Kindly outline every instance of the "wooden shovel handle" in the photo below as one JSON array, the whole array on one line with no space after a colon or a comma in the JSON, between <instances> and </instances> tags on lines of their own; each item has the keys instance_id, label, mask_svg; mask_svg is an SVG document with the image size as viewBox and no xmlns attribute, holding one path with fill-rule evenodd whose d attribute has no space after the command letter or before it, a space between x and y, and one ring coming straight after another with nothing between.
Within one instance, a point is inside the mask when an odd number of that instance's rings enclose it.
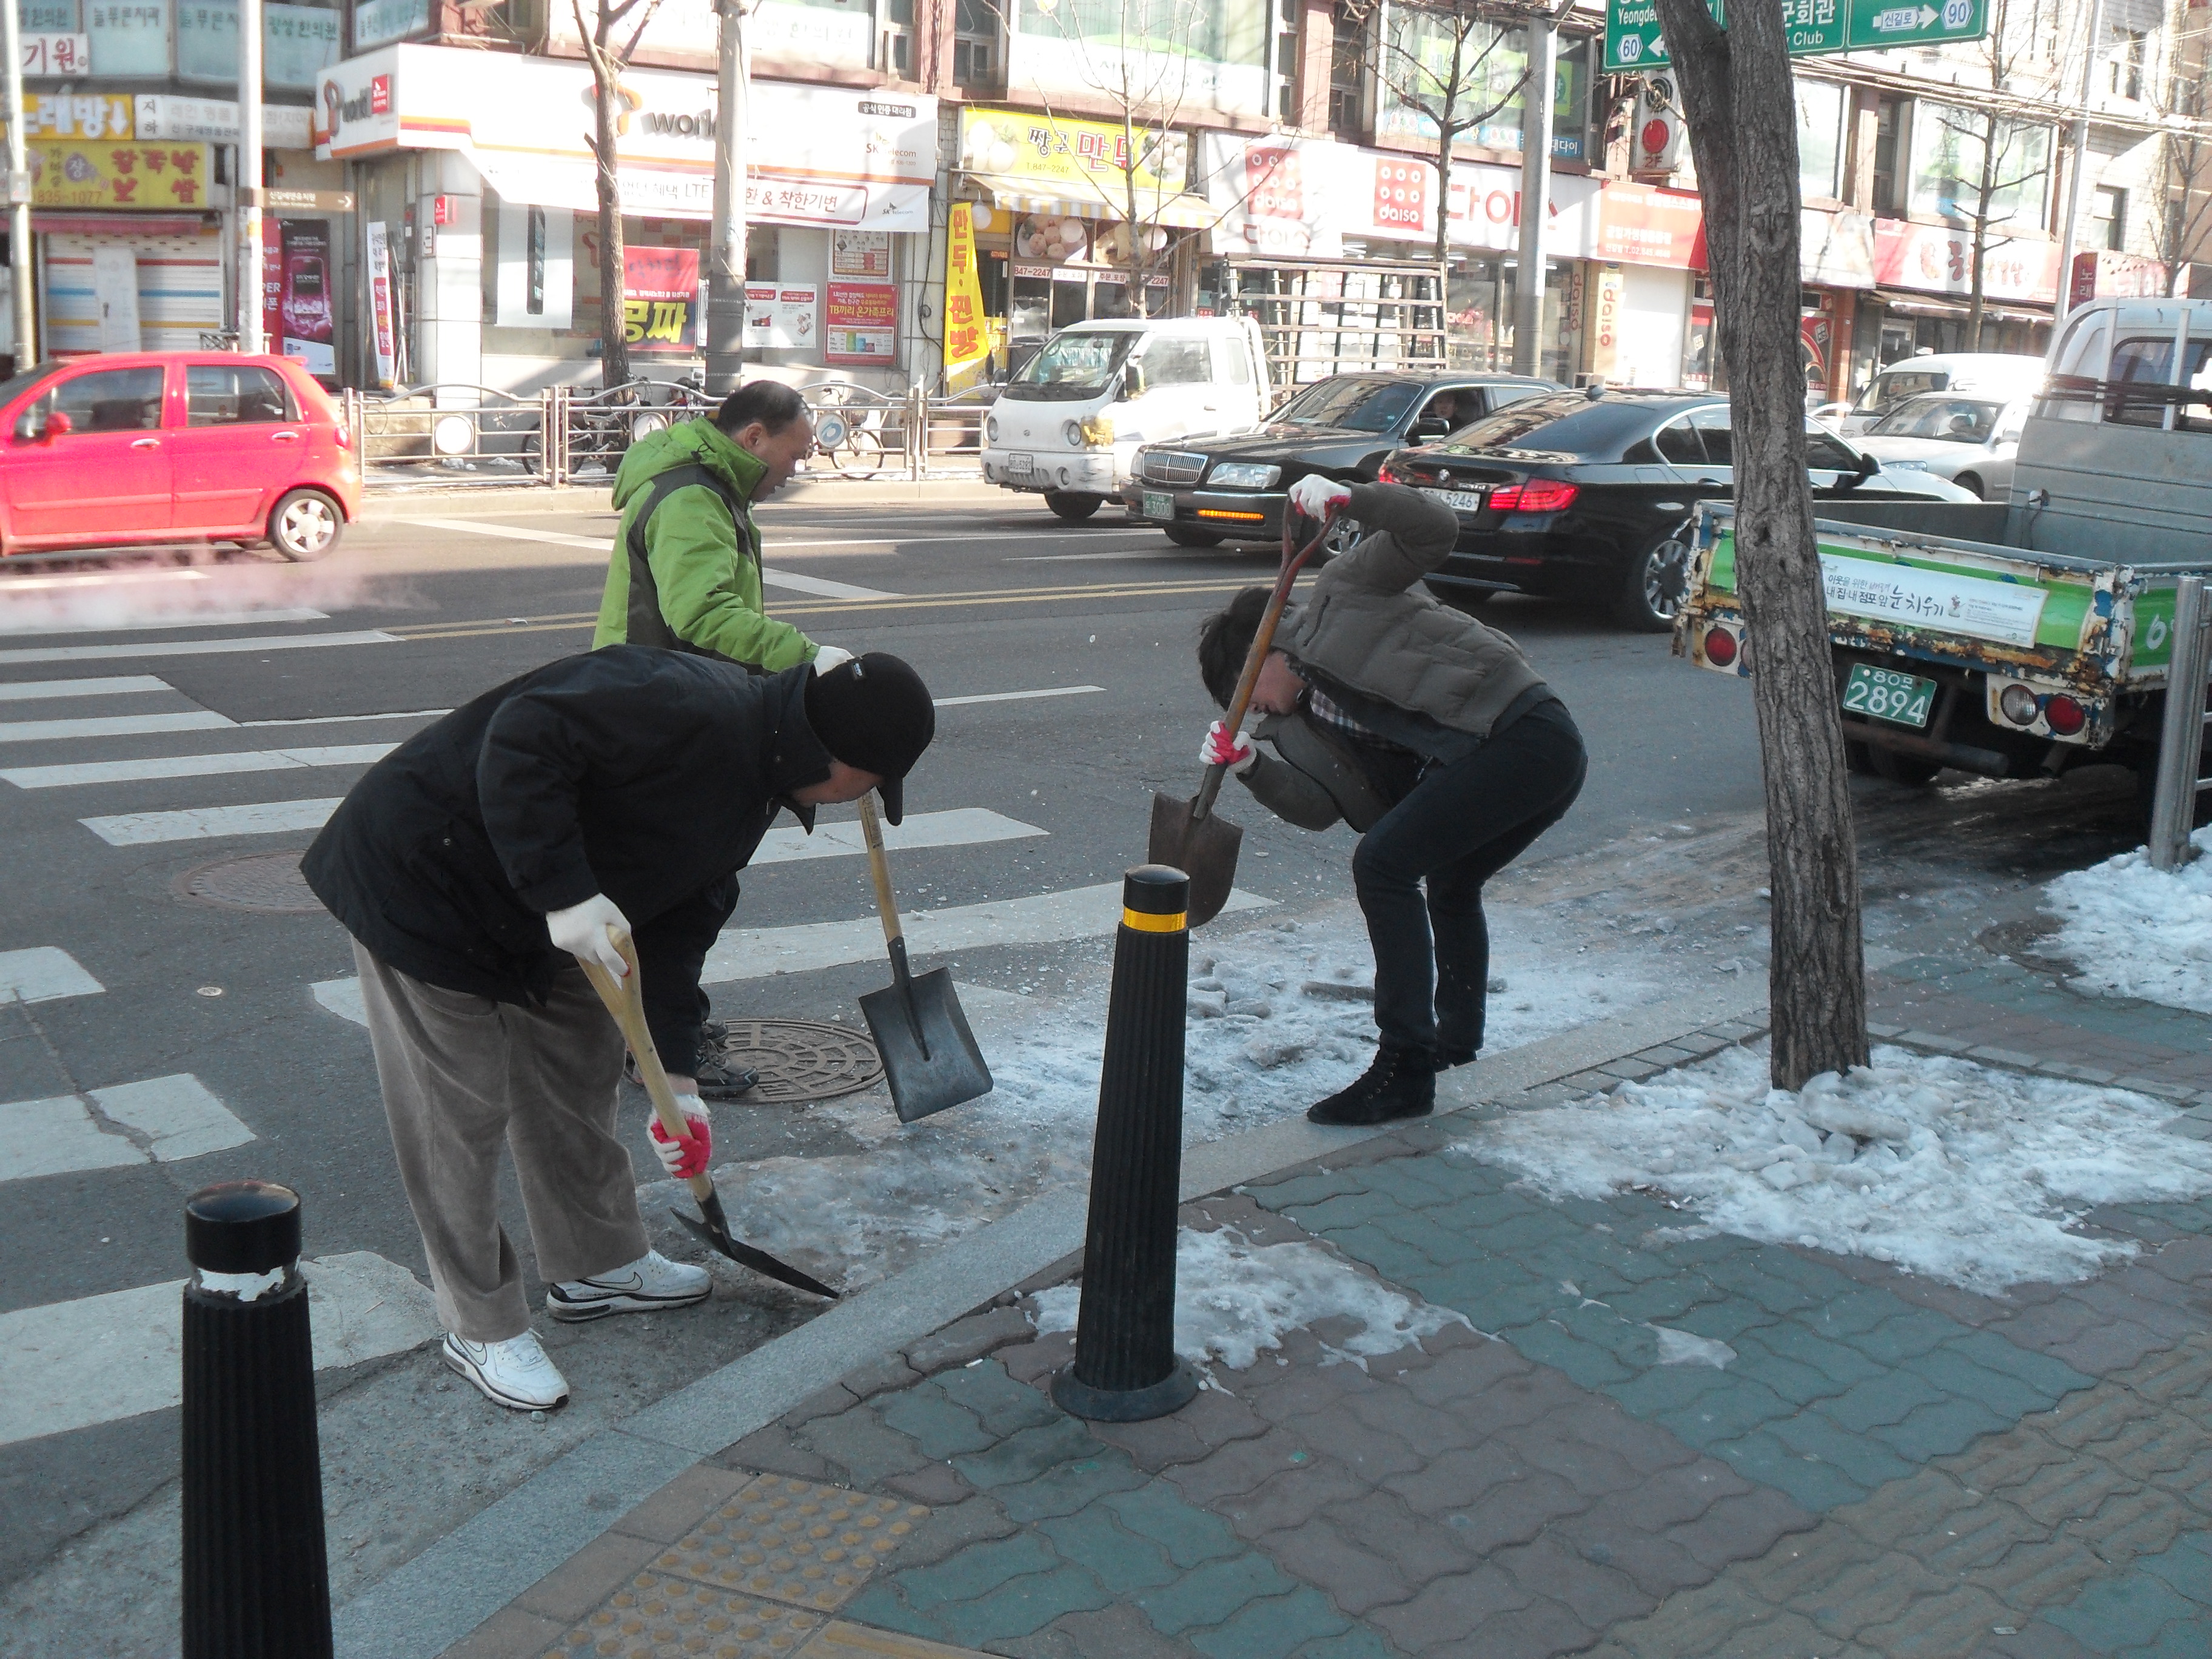
<instances>
[{"instance_id":1,"label":"wooden shovel handle","mask_svg":"<svg viewBox=\"0 0 2212 1659\"><path fill-rule=\"evenodd\" d=\"M886 944L896 961L903 962L902 927L891 884L872 791L859 799L859 812Z\"/></svg>"},{"instance_id":2,"label":"wooden shovel handle","mask_svg":"<svg viewBox=\"0 0 2212 1659\"><path fill-rule=\"evenodd\" d=\"M665 1133L677 1139L689 1137L689 1124L677 1101L647 1027L642 1001L641 976L632 937L609 928L609 935L630 971L619 981L596 961L580 956L577 960L622 1032L638 1066L657 1121ZM694 1197L702 1200L715 1192L711 1177L703 1172L688 1178Z\"/></svg>"}]
</instances>

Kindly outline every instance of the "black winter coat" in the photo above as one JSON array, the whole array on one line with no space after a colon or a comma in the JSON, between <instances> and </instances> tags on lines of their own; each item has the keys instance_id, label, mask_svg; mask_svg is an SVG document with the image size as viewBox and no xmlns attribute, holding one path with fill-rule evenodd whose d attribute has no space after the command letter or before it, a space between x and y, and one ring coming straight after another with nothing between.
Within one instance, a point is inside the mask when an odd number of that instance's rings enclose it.
<instances>
[{"instance_id":1,"label":"black winter coat","mask_svg":"<svg viewBox=\"0 0 2212 1659\"><path fill-rule=\"evenodd\" d=\"M491 690L429 726L379 763L352 788L301 861L307 884L355 938L391 967L428 984L520 1006L544 1000L561 957L550 943L544 915L604 891L633 924L651 1033L665 1064L680 1075L697 1066L702 961L737 902L737 879L781 808L790 807L811 831L813 813L788 801L790 793L828 777L830 756L805 720L806 665L767 676L703 656L622 645L559 660Z\"/></svg>"}]
</instances>

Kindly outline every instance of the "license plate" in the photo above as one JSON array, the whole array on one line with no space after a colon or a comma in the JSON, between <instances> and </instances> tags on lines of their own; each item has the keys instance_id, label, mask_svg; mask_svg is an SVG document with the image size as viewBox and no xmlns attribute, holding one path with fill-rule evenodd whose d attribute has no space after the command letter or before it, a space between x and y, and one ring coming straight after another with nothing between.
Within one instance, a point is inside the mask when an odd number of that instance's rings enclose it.
<instances>
[{"instance_id":1,"label":"license plate","mask_svg":"<svg viewBox=\"0 0 2212 1659\"><path fill-rule=\"evenodd\" d=\"M1844 691L1842 705L1844 710L1915 728L1925 728L1937 682L1863 664L1852 665Z\"/></svg>"},{"instance_id":2,"label":"license plate","mask_svg":"<svg viewBox=\"0 0 2212 1659\"><path fill-rule=\"evenodd\" d=\"M1172 520L1175 515L1173 497L1169 493L1146 491L1142 495L1142 514L1146 518L1164 520Z\"/></svg>"},{"instance_id":3,"label":"license plate","mask_svg":"<svg viewBox=\"0 0 2212 1659\"><path fill-rule=\"evenodd\" d=\"M1024 453L1010 453L1006 458L1006 470L1011 475L1028 475L1034 471L1034 458L1031 454Z\"/></svg>"},{"instance_id":4,"label":"license plate","mask_svg":"<svg viewBox=\"0 0 2212 1659\"><path fill-rule=\"evenodd\" d=\"M1486 508L1486 496L1483 491L1440 490L1436 492L1445 504L1458 511L1477 514Z\"/></svg>"}]
</instances>

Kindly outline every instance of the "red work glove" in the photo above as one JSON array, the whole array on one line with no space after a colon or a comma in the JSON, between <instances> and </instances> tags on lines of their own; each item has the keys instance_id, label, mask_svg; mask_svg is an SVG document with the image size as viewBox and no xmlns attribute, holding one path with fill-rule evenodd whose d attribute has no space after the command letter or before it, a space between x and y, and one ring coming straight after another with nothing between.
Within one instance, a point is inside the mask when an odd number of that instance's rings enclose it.
<instances>
[{"instance_id":1,"label":"red work glove","mask_svg":"<svg viewBox=\"0 0 2212 1659\"><path fill-rule=\"evenodd\" d=\"M686 1179L706 1171L712 1150L711 1122L706 1105L698 1096L678 1096L675 1098L685 1118L690 1133L678 1139L666 1134L657 1115L648 1119L648 1135L668 1176Z\"/></svg>"},{"instance_id":2,"label":"red work glove","mask_svg":"<svg viewBox=\"0 0 2212 1659\"><path fill-rule=\"evenodd\" d=\"M1256 745L1242 732L1230 733L1222 721L1217 720L1212 724L1201 745L1200 758L1202 765L1228 765L1232 772L1240 776L1254 764L1258 757Z\"/></svg>"}]
</instances>

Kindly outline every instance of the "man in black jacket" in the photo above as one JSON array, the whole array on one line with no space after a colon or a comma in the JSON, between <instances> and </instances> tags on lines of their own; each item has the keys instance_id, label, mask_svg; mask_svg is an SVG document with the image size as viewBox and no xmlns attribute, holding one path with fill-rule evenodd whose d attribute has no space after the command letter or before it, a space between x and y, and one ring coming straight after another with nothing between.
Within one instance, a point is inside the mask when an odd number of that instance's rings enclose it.
<instances>
[{"instance_id":1,"label":"man in black jacket","mask_svg":"<svg viewBox=\"0 0 2212 1659\"><path fill-rule=\"evenodd\" d=\"M488 692L420 733L373 768L352 790L302 860L307 883L352 935L379 1079L403 1179L426 1249L451 1364L499 1403L523 1410L558 1405L568 1390L531 1330L516 1256L495 1216L500 1143L511 1147L551 1317L569 1322L696 1304L709 1293L708 1273L647 1249L629 1160L613 1128L623 1041L574 958L580 954L624 974L613 934L634 938L650 1028L692 1132L672 1139L649 1127L666 1172L686 1176L705 1169L712 1145L708 1109L697 1097L702 963L738 899L737 878L781 810L811 829L814 807L879 790L891 823L902 818L902 781L933 736L933 705L918 675L898 658L873 653L818 676L809 665L765 676L708 657L623 645L560 660Z\"/></svg>"}]
</instances>

